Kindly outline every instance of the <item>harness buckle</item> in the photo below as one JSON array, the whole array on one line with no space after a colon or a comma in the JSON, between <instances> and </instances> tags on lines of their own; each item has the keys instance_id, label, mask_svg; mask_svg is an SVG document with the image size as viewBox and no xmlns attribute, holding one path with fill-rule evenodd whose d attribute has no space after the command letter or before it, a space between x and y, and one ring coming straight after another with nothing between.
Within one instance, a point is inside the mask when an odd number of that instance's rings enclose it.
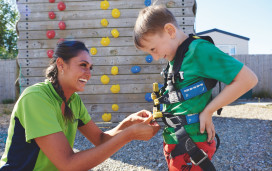
<instances>
[{"instance_id":1,"label":"harness buckle","mask_svg":"<svg viewBox=\"0 0 272 171\"><path fill-rule=\"evenodd\" d=\"M172 82L175 83L175 79L173 74L172 78Z\"/></svg>"},{"instance_id":2,"label":"harness buckle","mask_svg":"<svg viewBox=\"0 0 272 171\"><path fill-rule=\"evenodd\" d=\"M185 78L183 76L184 72L183 71L179 71L180 79L183 80Z\"/></svg>"},{"instance_id":3,"label":"harness buckle","mask_svg":"<svg viewBox=\"0 0 272 171\"><path fill-rule=\"evenodd\" d=\"M154 105L159 105L160 103L158 99L154 99Z\"/></svg>"},{"instance_id":4,"label":"harness buckle","mask_svg":"<svg viewBox=\"0 0 272 171\"><path fill-rule=\"evenodd\" d=\"M204 155L204 157L200 160L197 162L193 161L193 160L190 156L190 161L195 165L197 166L203 162L207 157L208 159L208 155L201 149L200 149Z\"/></svg>"}]
</instances>

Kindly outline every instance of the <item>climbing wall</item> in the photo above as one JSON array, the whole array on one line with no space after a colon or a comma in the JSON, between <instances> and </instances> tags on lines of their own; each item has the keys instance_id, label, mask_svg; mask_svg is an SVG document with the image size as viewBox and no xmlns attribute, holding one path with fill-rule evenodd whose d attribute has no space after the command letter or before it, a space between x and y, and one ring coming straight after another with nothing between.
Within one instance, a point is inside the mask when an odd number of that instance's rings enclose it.
<instances>
[{"instance_id":1,"label":"climbing wall","mask_svg":"<svg viewBox=\"0 0 272 171\"><path fill-rule=\"evenodd\" d=\"M48 65L54 49L58 41L67 40L79 40L85 43L90 50L94 67L90 81L87 84L84 92L79 93L90 114L95 122L109 121L114 122L118 122L124 118L129 114L144 109L152 110L152 103L150 95L152 91L152 83L156 81L163 84L163 79L160 74L161 70L165 67L166 61L154 61L151 56L136 49L133 44L132 33L134 25L140 9L150 5L155 1L148 0L112 0L104 1L76 0L20 0L17 2L21 17L18 23L19 36L18 45L19 52L18 59L20 67L20 87L21 92L28 86L38 82L44 81L44 71ZM165 4L176 17L179 24L185 33L194 33L194 28L195 14L194 10L195 4L195 0L158 0L155 4Z\"/></svg>"}]
</instances>

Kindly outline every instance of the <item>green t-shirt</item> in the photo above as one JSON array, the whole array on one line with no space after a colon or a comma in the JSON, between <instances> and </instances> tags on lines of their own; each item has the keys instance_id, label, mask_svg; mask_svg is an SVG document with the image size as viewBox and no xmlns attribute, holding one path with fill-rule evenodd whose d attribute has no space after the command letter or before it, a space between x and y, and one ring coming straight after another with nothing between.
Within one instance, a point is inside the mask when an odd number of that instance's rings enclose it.
<instances>
[{"instance_id":1,"label":"green t-shirt","mask_svg":"<svg viewBox=\"0 0 272 171\"><path fill-rule=\"evenodd\" d=\"M74 143L76 132L78 127L87 124L91 119L86 108L80 98L78 94L74 93L68 101L69 106L73 113L75 120L66 124L61 109L62 100L55 90L50 82L47 80L44 82L38 83L25 89L15 105L11 117L6 144L5 151L0 162L0 168L6 169L23 170L58 170L39 148L34 139L40 137L59 132L63 132L68 140L72 149Z\"/></svg>"},{"instance_id":2,"label":"green t-shirt","mask_svg":"<svg viewBox=\"0 0 272 171\"><path fill-rule=\"evenodd\" d=\"M226 84L230 84L242 68L243 64L234 58L228 55L221 51L211 43L205 40L201 39L196 39L189 45L189 49L186 53L180 71L184 71L183 77L185 78L181 84L178 80L174 87L180 89L202 80L205 78L210 78L218 80ZM165 103L163 106L163 111L170 112L175 115L184 115L198 113L202 112L206 105L210 102L212 90L205 93L188 100L181 103L177 103L166 105ZM194 124L186 125L185 129L194 142L205 142L207 139L207 133L201 134L199 130L200 126L199 122ZM174 129L170 127L165 127L163 134L164 140L166 144L177 144L178 142L174 132ZM169 70L172 70L174 62L171 60ZM167 93L168 91L164 92Z\"/></svg>"}]
</instances>

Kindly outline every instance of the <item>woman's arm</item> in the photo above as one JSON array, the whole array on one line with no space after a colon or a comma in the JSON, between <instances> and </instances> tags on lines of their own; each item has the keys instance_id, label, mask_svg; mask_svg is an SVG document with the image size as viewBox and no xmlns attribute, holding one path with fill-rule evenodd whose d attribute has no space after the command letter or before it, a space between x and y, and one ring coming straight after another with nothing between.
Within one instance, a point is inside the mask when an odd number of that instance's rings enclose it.
<instances>
[{"instance_id":1,"label":"woman's arm","mask_svg":"<svg viewBox=\"0 0 272 171\"><path fill-rule=\"evenodd\" d=\"M116 152L127 143L133 140L148 140L154 136L160 128L159 125L154 125L152 126L147 123L139 123L128 127L121 131L117 134L108 139L106 142L102 143L91 149L90 149L76 153L74 153L67 140L64 134L60 132L37 138L34 139L38 145L45 154L59 170L87 170L94 167L102 162L108 158ZM92 136L92 140L97 144L101 143L95 140L100 138L98 137ZM96 136L100 136L100 131L95 130ZM94 128L90 122L90 128Z\"/></svg>"},{"instance_id":2,"label":"woman's arm","mask_svg":"<svg viewBox=\"0 0 272 171\"><path fill-rule=\"evenodd\" d=\"M91 142L96 146L105 142L122 131L124 129L134 124L143 122L148 123L149 123L152 118L152 116L151 112L144 110L143 110L136 113L130 115L126 118L119 124L114 128L110 130L105 132L101 131L93 121L88 122L88 123L83 126L79 127L80 132Z\"/></svg>"}]
</instances>

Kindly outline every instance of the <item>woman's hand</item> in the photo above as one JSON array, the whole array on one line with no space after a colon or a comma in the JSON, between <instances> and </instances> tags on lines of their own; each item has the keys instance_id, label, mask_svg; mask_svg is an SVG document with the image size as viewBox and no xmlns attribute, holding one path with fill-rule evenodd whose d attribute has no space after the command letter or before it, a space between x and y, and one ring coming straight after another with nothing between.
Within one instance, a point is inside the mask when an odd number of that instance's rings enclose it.
<instances>
[{"instance_id":1,"label":"woman's hand","mask_svg":"<svg viewBox=\"0 0 272 171\"><path fill-rule=\"evenodd\" d=\"M149 123L151 121L152 117L152 113L149 111L145 110L141 110L141 111L134 113L130 115L121 122L122 126L123 129L128 127L134 124L145 122L149 121L147 122Z\"/></svg>"},{"instance_id":2,"label":"woman's hand","mask_svg":"<svg viewBox=\"0 0 272 171\"><path fill-rule=\"evenodd\" d=\"M152 117L147 118L144 122L135 124L127 128L127 130L131 130L133 132L130 135L132 140L142 140L147 141L149 140L159 131L160 127L158 123L156 122L154 122L150 123L150 122L152 119Z\"/></svg>"}]
</instances>

